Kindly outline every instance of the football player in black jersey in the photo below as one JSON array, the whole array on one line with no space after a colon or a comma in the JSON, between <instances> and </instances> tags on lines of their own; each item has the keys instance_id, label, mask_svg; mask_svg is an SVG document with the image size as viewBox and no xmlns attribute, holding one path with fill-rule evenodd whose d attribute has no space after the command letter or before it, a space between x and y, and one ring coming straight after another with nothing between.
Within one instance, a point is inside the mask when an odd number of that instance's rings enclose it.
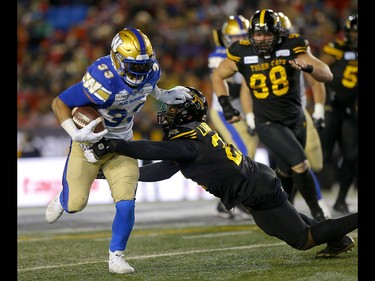
<instances>
[{"instance_id":1,"label":"football player in black jersey","mask_svg":"<svg viewBox=\"0 0 375 281\"><path fill-rule=\"evenodd\" d=\"M255 121L255 129L261 142L269 148L277 159L277 175L283 182L283 186L295 186L300 192L310 209L312 215L318 222L327 218L318 203L314 180L310 170L310 165L304 150L306 139L306 120L301 102L300 70L311 74L314 79L321 82L327 82L332 80L333 76L327 65L308 52L305 40L298 33L286 34L281 31L281 23L277 13L269 9L257 10L250 19L249 40L241 40L233 43L228 49L227 56L214 71L211 76L213 88L216 93L221 104L227 121L236 122L241 118L239 112L233 108L229 102L228 92L224 81L238 71L243 75L250 90Z\"/></svg>"},{"instance_id":2,"label":"football player in black jersey","mask_svg":"<svg viewBox=\"0 0 375 281\"><path fill-rule=\"evenodd\" d=\"M350 213L346 200L346 197L356 175L358 151L358 131L357 108L358 86L358 15L355 14L348 17L345 24L345 34L344 39L337 39L323 47L323 53L320 59L328 65L334 75L332 82L326 83L326 87L327 93L325 109L325 128L319 132L323 151L323 166L331 160L335 145L338 144L342 158L338 171L339 192L332 210L342 213Z\"/></svg>"},{"instance_id":3,"label":"football player in black jersey","mask_svg":"<svg viewBox=\"0 0 375 281\"><path fill-rule=\"evenodd\" d=\"M330 219L320 222L299 213L287 199L287 195L273 169L266 165L253 160L248 156L244 155L233 145L225 142L205 122L208 108L207 102L203 94L195 88L188 87L193 98L179 105L170 105L163 111L157 112L158 123L162 125L164 136L163 141L151 141L147 140L129 141L118 139L103 139L99 142L91 146L90 150L94 155L87 160L100 163L111 157L117 153L140 159L157 160L161 161L140 167L140 181L152 182L164 180L169 178L179 171L187 178L193 180L208 192L219 198L228 210L241 203L250 210L256 224L268 235L278 237L292 247L299 250L306 250L318 245L327 243L327 247L317 253L316 257L332 257L344 252L352 250L355 244L354 240L346 234L358 228L358 213L349 215L338 219Z\"/></svg>"}]
</instances>

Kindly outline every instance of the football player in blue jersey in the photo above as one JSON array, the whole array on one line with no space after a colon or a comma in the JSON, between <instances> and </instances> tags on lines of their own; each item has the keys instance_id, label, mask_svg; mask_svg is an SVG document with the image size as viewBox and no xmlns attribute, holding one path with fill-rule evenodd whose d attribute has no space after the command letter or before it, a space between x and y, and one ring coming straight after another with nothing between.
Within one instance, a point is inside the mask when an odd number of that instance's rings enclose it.
<instances>
[{"instance_id":1,"label":"football player in blue jersey","mask_svg":"<svg viewBox=\"0 0 375 281\"><path fill-rule=\"evenodd\" d=\"M338 219L329 219L319 222L303 214L299 213L289 201L280 181L273 169L266 165L255 161L247 155L243 155L233 144L227 143L206 123L207 111L207 102L203 94L195 88L189 87L192 98L179 105L169 105L157 114L158 123L162 125L162 129L164 133L163 141L152 141L148 140L130 141L115 139L108 140L105 138L91 146L87 151L93 155L87 158L95 163L102 163L109 157L121 154L140 159L157 160L162 161L140 167L140 181L148 182L162 181L169 178L179 171L187 178L194 181L208 192L219 198L228 210L239 204L243 205L250 210L255 222L266 234L279 238L295 249L306 250L318 245L327 243L327 247L316 253L316 257L333 257L353 249L355 245L354 240L346 234L358 228L358 212Z\"/></svg>"},{"instance_id":2,"label":"football player in blue jersey","mask_svg":"<svg viewBox=\"0 0 375 281\"><path fill-rule=\"evenodd\" d=\"M329 43L323 47L323 52L320 59L328 65L334 75L333 81L326 83L327 97L325 108L326 124L324 130L319 131L323 152L323 162L325 167L331 161L335 146L337 144L341 154L342 160L338 165L338 175L339 191L332 209L340 215L345 214L350 212L346 199L348 193L351 186L354 182L357 172L358 150L358 123L357 114L358 92L358 14L349 15L345 23L344 38L337 39ZM324 176L324 169L320 176Z\"/></svg>"},{"instance_id":3,"label":"football player in blue jersey","mask_svg":"<svg viewBox=\"0 0 375 281\"><path fill-rule=\"evenodd\" d=\"M225 141L234 144L243 154L254 158L259 141L256 134L250 134L246 123L244 120L231 124L226 121L221 106L215 93L213 93L211 106L209 112L209 118L216 130ZM248 35L249 21L241 15L230 15L219 30L213 30L213 36L216 47L214 51L208 55L208 67L211 73L220 63L226 56L226 50L234 41L248 39ZM237 73L225 81L229 89L229 94L231 103L238 111L242 112L241 101L241 91L246 90L246 85L242 84L243 76L239 73ZM241 217L247 219L252 218L247 209L239 205L234 210L227 210L219 200L217 207L218 214L222 217L233 219L237 214Z\"/></svg>"},{"instance_id":4,"label":"football player in blue jersey","mask_svg":"<svg viewBox=\"0 0 375 281\"><path fill-rule=\"evenodd\" d=\"M113 154L107 157L99 164L93 164L87 161L84 154L87 146L100 140L104 135L108 139L115 139L130 140L134 136L132 131L134 115L140 111L149 95L162 102L180 103L189 98L188 89L178 86L169 90L160 89L157 85L161 74L161 70L150 41L146 35L136 28L125 28L116 34L112 41L109 55L97 59L93 64L89 66L81 81L62 92L52 101L52 108L60 124L71 137L71 145L64 169L62 181L62 189L47 207L45 215L47 222L53 223L65 212L70 214L82 211L87 205L91 186L100 169L108 183L116 209L112 227L112 235L109 246L108 263L110 273L122 274L134 272L134 268L125 261L124 254L135 221L135 200L139 171L137 159L122 155ZM71 112L73 107L91 105L97 108L104 119L106 128L103 132L97 133L93 132L95 125L101 120L94 120L82 129L78 129L73 122Z\"/></svg>"},{"instance_id":5,"label":"football player in blue jersey","mask_svg":"<svg viewBox=\"0 0 375 281\"><path fill-rule=\"evenodd\" d=\"M227 56L214 71L211 77L213 88L223 108L225 117L228 122L236 122L240 120L240 113L230 104L228 91L224 81L239 71L243 75L250 90L256 131L261 142L270 149L277 159L277 175L283 181L283 185L295 186L303 197L315 219L320 221L326 219L324 212L318 203L314 179L310 171L310 165L304 150L306 139L306 120L301 102L300 83L300 71L309 72L313 78L320 82L332 81L333 76L328 66L309 52L305 40L298 34L284 34L281 29L281 24L278 14L270 9L263 9L255 12L250 19L249 40L234 41L228 49Z\"/></svg>"}]
</instances>

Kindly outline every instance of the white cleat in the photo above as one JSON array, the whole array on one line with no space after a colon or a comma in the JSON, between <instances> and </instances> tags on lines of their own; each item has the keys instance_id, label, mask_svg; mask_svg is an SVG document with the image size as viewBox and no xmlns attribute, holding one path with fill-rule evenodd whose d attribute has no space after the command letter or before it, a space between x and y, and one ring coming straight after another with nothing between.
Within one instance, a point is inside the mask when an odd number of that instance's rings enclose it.
<instances>
[{"instance_id":1,"label":"white cleat","mask_svg":"<svg viewBox=\"0 0 375 281\"><path fill-rule=\"evenodd\" d=\"M58 220L63 213L64 210L60 202L60 193L58 193L55 197L49 204L47 207L45 214L45 218L47 222L52 223L53 223Z\"/></svg>"},{"instance_id":2,"label":"white cleat","mask_svg":"<svg viewBox=\"0 0 375 281\"><path fill-rule=\"evenodd\" d=\"M109 258L108 262L109 266L109 272L119 274L123 274L130 273L134 272L134 268L132 267L125 261L124 257L124 253L123 251L119 251L111 252L109 249Z\"/></svg>"}]
</instances>

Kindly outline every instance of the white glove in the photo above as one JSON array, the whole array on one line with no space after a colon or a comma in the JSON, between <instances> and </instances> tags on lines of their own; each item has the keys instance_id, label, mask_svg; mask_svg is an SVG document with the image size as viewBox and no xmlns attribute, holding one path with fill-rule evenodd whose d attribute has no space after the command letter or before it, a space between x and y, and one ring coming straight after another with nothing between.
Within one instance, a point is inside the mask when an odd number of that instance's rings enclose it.
<instances>
[{"instance_id":1,"label":"white glove","mask_svg":"<svg viewBox=\"0 0 375 281\"><path fill-rule=\"evenodd\" d=\"M92 149L88 149L84 151L84 155L88 161L88 162L92 163L96 163L98 160L95 155Z\"/></svg>"},{"instance_id":2,"label":"white glove","mask_svg":"<svg viewBox=\"0 0 375 281\"><path fill-rule=\"evenodd\" d=\"M98 133L94 133L93 131L96 125L101 122L102 118L103 117L98 117L98 118L92 121L83 128L82 129L78 129L74 123L74 121L70 118L62 122L61 125L74 141L81 142L85 142L94 143L99 141L108 131L107 129L103 130L103 131Z\"/></svg>"},{"instance_id":3,"label":"white glove","mask_svg":"<svg viewBox=\"0 0 375 281\"><path fill-rule=\"evenodd\" d=\"M313 115L312 113L312 118L316 120L321 119L323 119L323 121L325 117L324 116L324 108L323 104L319 103L315 103L314 108Z\"/></svg>"},{"instance_id":4,"label":"white glove","mask_svg":"<svg viewBox=\"0 0 375 281\"><path fill-rule=\"evenodd\" d=\"M312 116L315 128L324 128L325 126L325 118L324 113L325 115L324 109L324 105L320 103L316 103L315 102L314 109Z\"/></svg>"},{"instance_id":5,"label":"white glove","mask_svg":"<svg viewBox=\"0 0 375 281\"><path fill-rule=\"evenodd\" d=\"M80 143L79 145L84 152L84 155L88 161L88 162L92 163L96 163L98 160L98 159L94 153L93 150L90 145L85 145L87 144Z\"/></svg>"},{"instance_id":6,"label":"white glove","mask_svg":"<svg viewBox=\"0 0 375 281\"><path fill-rule=\"evenodd\" d=\"M186 101L187 100L192 99L192 97L189 93L190 89L187 88L182 86L177 86L168 90L163 90L163 94L160 96L159 100L164 103L171 105L180 104Z\"/></svg>"},{"instance_id":7,"label":"white glove","mask_svg":"<svg viewBox=\"0 0 375 281\"><path fill-rule=\"evenodd\" d=\"M254 113L252 112L250 112L246 114L245 117L248 128L248 130L249 134L253 136L254 134L255 136L255 126Z\"/></svg>"}]
</instances>

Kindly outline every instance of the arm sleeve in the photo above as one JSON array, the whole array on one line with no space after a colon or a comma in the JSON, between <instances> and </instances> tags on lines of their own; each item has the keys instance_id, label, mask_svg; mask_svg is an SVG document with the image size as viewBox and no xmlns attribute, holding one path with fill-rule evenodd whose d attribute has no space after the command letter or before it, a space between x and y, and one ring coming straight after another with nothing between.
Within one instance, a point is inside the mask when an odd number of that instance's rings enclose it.
<instances>
[{"instance_id":1,"label":"arm sleeve","mask_svg":"<svg viewBox=\"0 0 375 281\"><path fill-rule=\"evenodd\" d=\"M175 162L171 160L165 160L163 161L154 163L143 166L139 168L140 170L140 174L139 181L144 182L154 182L163 180L167 179L171 177L180 170L179 165Z\"/></svg>"},{"instance_id":2,"label":"arm sleeve","mask_svg":"<svg viewBox=\"0 0 375 281\"><path fill-rule=\"evenodd\" d=\"M184 140L162 141L156 141L142 140L134 141L114 140L110 140L111 150L120 154L128 156L139 159L148 160L169 160L182 161L191 160L197 157L198 153L193 141Z\"/></svg>"}]
</instances>

